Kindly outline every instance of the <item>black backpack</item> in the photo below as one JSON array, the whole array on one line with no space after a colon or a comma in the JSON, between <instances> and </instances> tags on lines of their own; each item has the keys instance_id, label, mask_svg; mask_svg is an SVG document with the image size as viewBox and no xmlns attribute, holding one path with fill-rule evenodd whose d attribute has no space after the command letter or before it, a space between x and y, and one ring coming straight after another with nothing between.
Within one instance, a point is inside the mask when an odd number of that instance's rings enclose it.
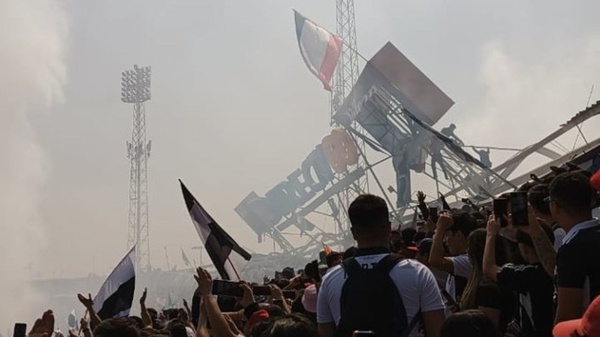
<instances>
[{"instance_id":1,"label":"black backpack","mask_svg":"<svg viewBox=\"0 0 600 337\"><path fill-rule=\"evenodd\" d=\"M420 318L420 312L411 322L410 327L401 295L389 274L392 268L396 266L404 257L396 254L391 254L386 256L371 269L364 268L353 258L347 259L342 263L347 277L343 286L340 301L341 319L336 328L336 337L350 337L355 330L368 331L373 331L377 337L400 336L405 336L409 333Z\"/></svg>"}]
</instances>

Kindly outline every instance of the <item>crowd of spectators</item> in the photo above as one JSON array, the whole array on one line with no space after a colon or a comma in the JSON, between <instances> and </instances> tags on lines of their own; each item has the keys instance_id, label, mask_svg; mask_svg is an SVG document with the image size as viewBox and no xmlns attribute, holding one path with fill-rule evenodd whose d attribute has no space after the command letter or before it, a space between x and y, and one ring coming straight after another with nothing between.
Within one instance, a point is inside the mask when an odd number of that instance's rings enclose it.
<instances>
[{"instance_id":1,"label":"crowd of spectators","mask_svg":"<svg viewBox=\"0 0 600 337\"><path fill-rule=\"evenodd\" d=\"M443 196L428 205L424 193L418 192L418 200L421 220L416 228L393 229L389 217L390 213L384 200L376 195L360 195L348 207L352 235L357 244L343 252L327 252L320 263L316 259L297 271L287 268L261 284L242 282L233 286L242 289L237 297L215 294L212 277L205 269L198 268L194 277L198 286L191 298L191 307L185 302L184 308L163 310L145 307L146 289L140 300L141 315L100 320L94 310L91 296L78 296L89 317L81 320L81 329L69 331L70 337L136 337L159 336L184 337L283 336L434 336L600 336L600 224L591 211L597 207L598 193L590 182L591 173L572 168L556 172L542 179L536 177L516 190L527 195L527 217L525 223L513 224L511 208L499 215L489 203L478 205L466 200L461 208L452 210ZM29 337L50 337L54 330L53 314L48 310L32 327ZM427 206L439 202L440 211Z\"/></svg>"}]
</instances>

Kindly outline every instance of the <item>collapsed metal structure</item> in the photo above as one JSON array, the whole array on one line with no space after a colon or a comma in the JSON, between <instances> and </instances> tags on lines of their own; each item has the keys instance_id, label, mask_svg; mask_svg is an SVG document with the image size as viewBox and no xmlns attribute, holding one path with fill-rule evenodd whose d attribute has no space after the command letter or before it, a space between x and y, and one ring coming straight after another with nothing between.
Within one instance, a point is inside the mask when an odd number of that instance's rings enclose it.
<instances>
[{"instance_id":1,"label":"collapsed metal structure","mask_svg":"<svg viewBox=\"0 0 600 337\"><path fill-rule=\"evenodd\" d=\"M447 198L457 200L464 198L481 201L508 190L527 181L531 173L540 175L549 170L549 166L560 166L600 144L600 138L562 155L550 149L547 145L585 121L600 113L600 107L598 102L575 116L557 130L538 142L526 147L501 164L492 167L488 153L470 154L450 128L437 130L432 127L454 103L390 43L388 43L367 63L356 83L332 117L336 128L310 153L297 170L262 196L253 191L234 209L258 237L260 242L265 236L270 238L281 248L274 258L298 262L287 265L295 265L315 257L325 244L342 249L353 245L346 210L351 200L348 196L366 192L360 180L367 180L376 193L387 200L396 224L406 224L413 216L416 203L412 181L417 175L434 183L438 192L442 192ZM523 162L535 153L549 158L550 162L517 177L512 176ZM391 164L396 176L396 187L384 186L373 168ZM300 244L290 236L308 238ZM437 172L438 166L444 175Z\"/></svg>"}]
</instances>

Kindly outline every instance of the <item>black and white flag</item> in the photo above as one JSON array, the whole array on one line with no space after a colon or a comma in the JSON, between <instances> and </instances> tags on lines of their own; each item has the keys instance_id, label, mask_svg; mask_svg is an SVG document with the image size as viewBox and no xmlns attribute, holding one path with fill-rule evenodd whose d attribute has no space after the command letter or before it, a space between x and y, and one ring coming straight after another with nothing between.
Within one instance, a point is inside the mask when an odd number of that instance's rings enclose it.
<instances>
[{"instance_id":1,"label":"black and white flag","mask_svg":"<svg viewBox=\"0 0 600 337\"><path fill-rule=\"evenodd\" d=\"M102 320L111 318L127 316L129 313L133 302L135 287L135 270L136 244L130 250L114 269L103 284L100 289L94 300L94 308L98 315Z\"/></svg>"},{"instance_id":2,"label":"black and white flag","mask_svg":"<svg viewBox=\"0 0 600 337\"><path fill-rule=\"evenodd\" d=\"M251 255L238 245L232 237L220 227L217 223L198 202L180 179L182 191L186 205L191 217L193 223L202 241L209 256L222 279L229 280L239 281L240 277L239 272L251 258Z\"/></svg>"}]
</instances>

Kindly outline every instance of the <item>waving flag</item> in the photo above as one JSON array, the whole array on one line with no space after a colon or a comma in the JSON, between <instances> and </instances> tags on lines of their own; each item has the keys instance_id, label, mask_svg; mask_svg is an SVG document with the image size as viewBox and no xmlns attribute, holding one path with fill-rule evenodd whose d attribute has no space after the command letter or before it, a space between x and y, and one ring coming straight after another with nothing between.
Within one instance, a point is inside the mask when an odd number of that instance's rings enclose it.
<instances>
[{"instance_id":1,"label":"waving flag","mask_svg":"<svg viewBox=\"0 0 600 337\"><path fill-rule=\"evenodd\" d=\"M326 90L331 91L332 89L330 83L338 61L342 46L342 39L331 33L307 19L296 11L294 11L297 37L301 54L305 63L309 69L323 84Z\"/></svg>"},{"instance_id":2,"label":"waving flag","mask_svg":"<svg viewBox=\"0 0 600 337\"><path fill-rule=\"evenodd\" d=\"M251 255L238 245L231 236L223 230L198 202L192 194L180 180L183 196L194 225L205 247L207 252L222 279L238 281L240 280L239 272L251 258Z\"/></svg>"},{"instance_id":3,"label":"waving flag","mask_svg":"<svg viewBox=\"0 0 600 337\"><path fill-rule=\"evenodd\" d=\"M133 246L123 259L119 263L111 273L101 287L98 293L94 299L94 308L99 316L102 320L111 318L127 316L131 308L135 289L135 251L136 245Z\"/></svg>"}]
</instances>

